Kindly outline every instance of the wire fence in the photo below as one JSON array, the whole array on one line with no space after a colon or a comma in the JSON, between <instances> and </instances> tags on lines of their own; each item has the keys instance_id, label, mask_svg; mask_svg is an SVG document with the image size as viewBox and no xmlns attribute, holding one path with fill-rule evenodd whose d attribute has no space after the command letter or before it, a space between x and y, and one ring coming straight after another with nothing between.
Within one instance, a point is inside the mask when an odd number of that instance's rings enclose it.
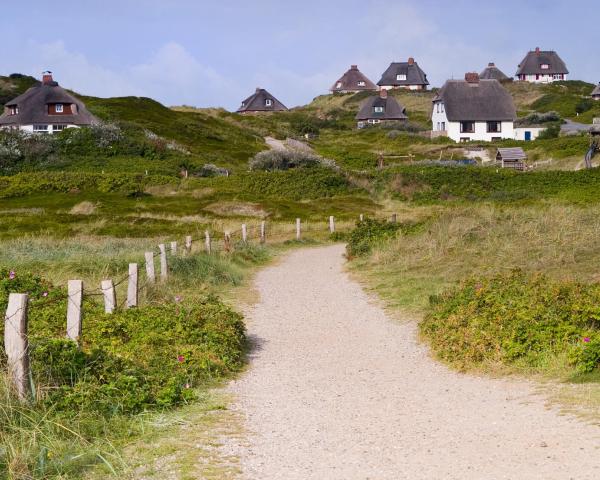
<instances>
[{"instance_id":1,"label":"wire fence","mask_svg":"<svg viewBox=\"0 0 600 480\"><path fill-rule=\"evenodd\" d=\"M103 298L105 314L112 314L116 311L138 306L140 293L145 292L147 298L150 286L165 285L169 278L169 262L176 258L200 255L231 254L237 249L253 243L264 245L281 243L290 240L303 240L306 234L331 234L346 231L352 228L356 222L337 222L331 215L327 222L309 222L298 218L295 223L269 223L265 221L255 224L243 224L237 229L219 229L205 230L204 235L186 236L181 248L177 241L159 244L154 250L144 252L145 277L143 283L139 282L139 263L129 263L129 272L115 281L111 279L103 280L99 288L85 289L83 280L69 280L66 293L49 296L31 303L31 308L44 308L66 301L66 337L78 344L82 333L82 324L84 300ZM30 299L28 293L10 293L5 318L4 341L7 366L15 391L22 400L27 401L31 396L32 386L29 355L28 313L30 306ZM127 283L127 295L117 304L116 288ZM159 274L157 277L155 261L159 258ZM361 214L356 219L362 221L365 217ZM397 217L393 214L390 221L395 222Z\"/></svg>"}]
</instances>

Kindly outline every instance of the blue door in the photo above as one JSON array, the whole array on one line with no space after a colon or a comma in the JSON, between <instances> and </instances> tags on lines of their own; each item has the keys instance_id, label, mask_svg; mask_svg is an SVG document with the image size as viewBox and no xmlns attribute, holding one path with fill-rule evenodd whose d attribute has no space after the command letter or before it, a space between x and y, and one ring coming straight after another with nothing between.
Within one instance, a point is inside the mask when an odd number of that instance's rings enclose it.
<instances>
[{"instance_id":1,"label":"blue door","mask_svg":"<svg viewBox=\"0 0 600 480\"><path fill-rule=\"evenodd\" d=\"M531 141L532 137L532 132L530 131L525 131L525 141Z\"/></svg>"}]
</instances>

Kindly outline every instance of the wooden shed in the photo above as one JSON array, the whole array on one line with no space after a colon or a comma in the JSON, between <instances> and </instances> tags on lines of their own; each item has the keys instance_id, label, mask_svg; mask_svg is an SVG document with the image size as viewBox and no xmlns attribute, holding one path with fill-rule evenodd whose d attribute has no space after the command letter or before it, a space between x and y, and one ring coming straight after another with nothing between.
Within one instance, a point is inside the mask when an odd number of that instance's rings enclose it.
<instances>
[{"instance_id":1,"label":"wooden shed","mask_svg":"<svg viewBox=\"0 0 600 480\"><path fill-rule=\"evenodd\" d=\"M527 158L527 156L523 149L519 147L514 148L499 148L496 157L496 161L501 163L502 168L510 168L522 171L525 167L525 161Z\"/></svg>"}]
</instances>

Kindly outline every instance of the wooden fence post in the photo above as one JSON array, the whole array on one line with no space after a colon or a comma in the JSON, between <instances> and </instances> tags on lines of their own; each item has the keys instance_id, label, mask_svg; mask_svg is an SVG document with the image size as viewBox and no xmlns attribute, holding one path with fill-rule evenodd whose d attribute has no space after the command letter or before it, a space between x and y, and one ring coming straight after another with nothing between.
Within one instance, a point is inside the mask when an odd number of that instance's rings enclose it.
<instances>
[{"instance_id":1,"label":"wooden fence post","mask_svg":"<svg viewBox=\"0 0 600 480\"><path fill-rule=\"evenodd\" d=\"M335 232L335 220L334 216L330 216L329 219L329 229L332 234Z\"/></svg>"},{"instance_id":2,"label":"wooden fence post","mask_svg":"<svg viewBox=\"0 0 600 480\"><path fill-rule=\"evenodd\" d=\"M68 287L67 312L67 338L77 343L82 333L82 317L83 295L83 281L79 280L68 280Z\"/></svg>"},{"instance_id":3,"label":"wooden fence post","mask_svg":"<svg viewBox=\"0 0 600 480\"><path fill-rule=\"evenodd\" d=\"M185 249L187 254L191 253L192 245L192 236L187 235L185 239Z\"/></svg>"},{"instance_id":4,"label":"wooden fence post","mask_svg":"<svg viewBox=\"0 0 600 480\"><path fill-rule=\"evenodd\" d=\"M27 401L30 395L31 390L30 379L30 369L28 335L28 319L27 315L28 301L28 294L9 293L8 305L5 318L4 342L9 374L12 380L13 385L20 400Z\"/></svg>"},{"instance_id":5,"label":"wooden fence post","mask_svg":"<svg viewBox=\"0 0 600 480\"><path fill-rule=\"evenodd\" d=\"M302 219L298 218L296 220L296 239L297 241L301 240L301 220Z\"/></svg>"},{"instance_id":6,"label":"wooden fence post","mask_svg":"<svg viewBox=\"0 0 600 480\"><path fill-rule=\"evenodd\" d=\"M128 280L127 301L127 308L138 307L138 263L130 263L129 266L129 276Z\"/></svg>"},{"instance_id":7,"label":"wooden fence post","mask_svg":"<svg viewBox=\"0 0 600 480\"><path fill-rule=\"evenodd\" d=\"M155 274L154 257L154 253L152 252L145 252L145 264L147 279L149 283L154 283L155 281Z\"/></svg>"},{"instance_id":8,"label":"wooden fence post","mask_svg":"<svg viewBox=\"0 0 600 480\"><path fill-rule=\"evenodd\" d=\"M177 254L178 246L177 241L173 241L170 243L171 253L174 256L178 255Z\"/></svg>"},{"instance_id":9,"label":"wooden fence post","mask_svg":"<svg viewBox=\"0 0 600 480\"><path fill-rule=\"evenodd\" d=\"M242 240L245 244L247 241L248 236L247 231L247 226L246 224L242 224L241 228L242 236Z\"/></svg>"},{"instance_id":10,"label":"wooden fence post","mask_svg":"<svg viewBox=\"0 0 600 480\"><path fill-rule=\"evenodd\" d=\"M231 250L231 234L229 231L225 231L224 234L224 249L226 252L230 252Z\"/></svg>"},{"instance_id":11,"label":"wooden fence post","mask_svg":"<svg viewBox=\"0 0 600 480\"><path fill-rule=\"evenodd\" d=\"M359 219L360 222L363 222L364 220L364 215L362 214L360 214Z\"/></svg>"},{"instance_id":12,"label":"wooden fence post","mask_svg":"<svg viewBox=\"0 0 600 480\"><path fill-rule=\"evenodd\" d=\"M266 242L266 222L264 221L262 221L260 227L260 243L263 244Z\"/></svg>"},{"instance_id":13,"label":"wooden fence post","mask_svg":"<svg viewBox=\"0 0 600 480\"><path fill-rule=\"evenodd\" d=\"M397 221L397 214L393 213L395 214L392 214L391 219L391 223L396 223Z\"/></svg>"},{"instance_id":14,"label":"wooden fence post","mask_svg":"<svg viewBox=\"0 0 600 480\"><path fill-rule=\"evenodd\" d=\"M159 245L160 257L160 261L161 273L160 271L161 280L166 280L168 275L168 272L167 257L165 244L161 244Z\"/></svg>"},{"instance_id":15,"label":"wooden fence post","mask_svg":"<svg viewBox=\"0 0 600 480\"><path fill-rule=\"evenodd\" d=\"M101 283L101 289L103 293L104 297L105 309L105 313L111 314L114 313L116 306L116 294L113 280L103 280Z\"/></svg>"},{"instance_id":16,"label":"wooden fence post","mask_svg":"<svg viewBox=\"0 0 600 480\"><path fill-rule=\"evenodd\" d=\"M210 234L208 230L206 230L205 233L205 245L206 253L210 255L211 253L211 239Z\"/></svg>"}]
</instances>

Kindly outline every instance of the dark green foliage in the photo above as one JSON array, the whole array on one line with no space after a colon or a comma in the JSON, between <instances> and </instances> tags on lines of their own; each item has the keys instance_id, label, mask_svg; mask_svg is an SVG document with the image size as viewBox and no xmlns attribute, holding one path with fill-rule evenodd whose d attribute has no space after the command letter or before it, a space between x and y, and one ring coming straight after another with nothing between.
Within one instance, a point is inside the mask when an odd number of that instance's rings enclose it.
<instances>
[{"instance_id":1,"label":"dark green foliage","mask_svg":"<svg viewBox=\"0 0 600 480\"><path fill-rule=\"evenodd\" d=\"M295 168L301 168L323 166L335 166L335 164L309 152L289 150L270 150L259 153L249 161L249 168L253 171L276 171L287 170Z\"/></svg>"},{"instance_id":2,"label":"dark green foliage","mask_svg":"<svg viewBox=\"0 0 600 480\"><path fill-rule=\"evenodd\" d=\"M552 125L550 126L549 126L544 130L540 133L537 139L539 140L543 140L554 139L559 138L560 134L560 125Z\"/></svg>"},{"instance_id":3,"label":"dark green foliage","mask_svg":"<svg viewBox=\"0 0 600 480\"><path fill-rule=\"evenodd\" d=\"M600 105L596 102L590 103L589 97L595 85L580 81L565 81L563 82L555 82L549 85L544 85L542 88L543 95L531 104L530 107L535 110L541 112L548 112L553 111L558 113L561 117L575 119L579 121L591 123L592 117L600 115ZM576 118L578 113L583 114L581 119Z\"/></svg>"},{"instance_id":4,"label":"dark green foliage","mask_svg":"<svg viewBox=\"0 0 600 480\"><path fill-rule=\"evenodd\" d=\"M588 372L596 368L600 359L600 285L552 281L543 275L528 275L520 271L485 279L472 279L439 296L432 297L430 312L419 326L421 331L439 357L462 368L470 368L489 362L499 362L510 365L517 364L535 368L542 367L549 357L568 353L572 362L580 372Z\"/></svg>"},{"instance_id":5,"label":"dark green foliage","mask_svg":"<svg viewBox=\"0 0 600 480\"><path fill-rule=\"evenodd\" d=\"M389 238L393 238L400 229L401 225L397 223L393 223L374 219L366 218L365 220L357 222L356 226L348 236L348 242L346 247L347 257L351 258L368 254L376 244Z\"/></svg>"}]
</instances>

